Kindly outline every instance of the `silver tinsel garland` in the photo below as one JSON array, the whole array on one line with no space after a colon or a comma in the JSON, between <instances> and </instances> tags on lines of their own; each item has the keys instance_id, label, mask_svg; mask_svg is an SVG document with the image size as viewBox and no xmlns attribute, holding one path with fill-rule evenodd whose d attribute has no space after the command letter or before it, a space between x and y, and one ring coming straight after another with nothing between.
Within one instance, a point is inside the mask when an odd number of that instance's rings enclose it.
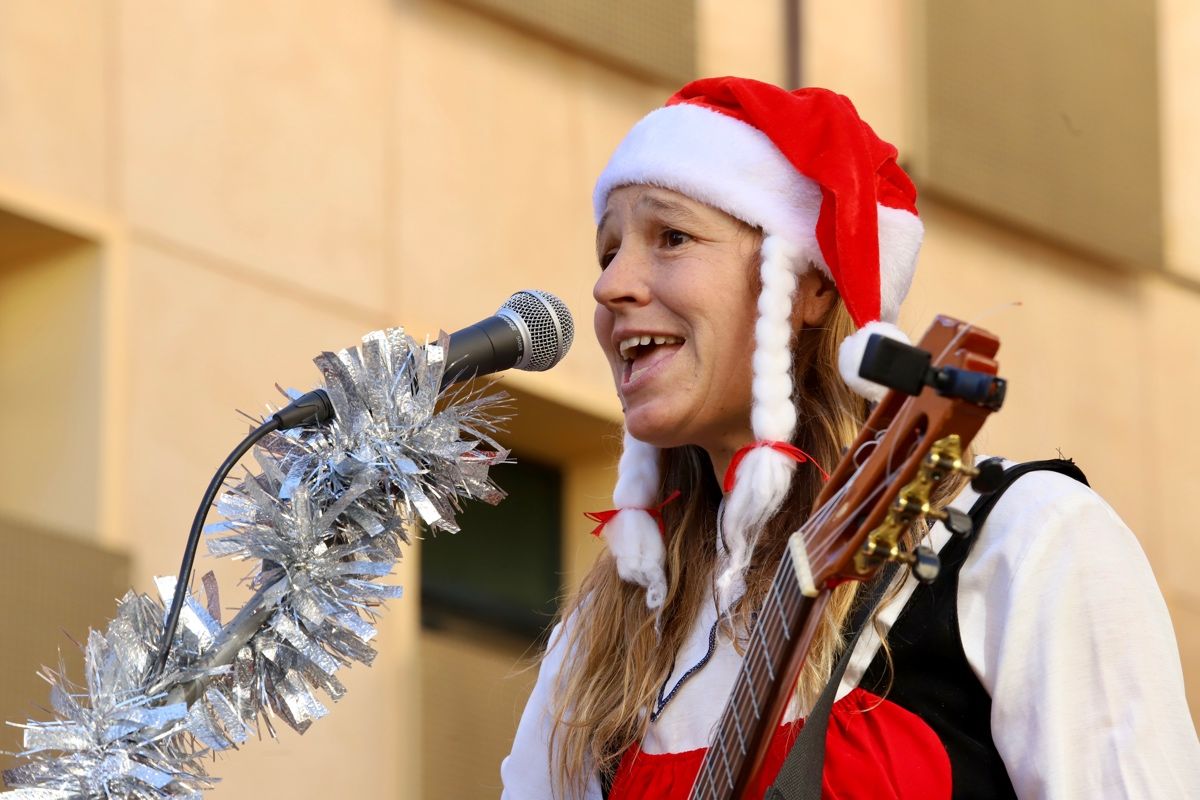
<instances>
[{"instance_id":1,"label":"silver tinsel garland","mask_svg":"<svg viewBox=\"0 0 1200 800\"><path fill-rule=\"evenodd\" d=\"M328 712L320 695L339 700L346 692L336 673L351 662L372 663L375 611L384 601L400 597L400 587L386 584L414 525L454 533L461 499L498 503L504 495L489 477L489 469L509 455L492 437L505 417L505 395L441 390L446 339L423 347L398 328L366 335L359 347L315 358L337 416L331 424L270 434L253 452L260 469L226 491L216 506L225 520L206 528L211 555L253 561L252 598L230 622L221 625L216 583L210 572L202 578L206 602L189 593L165 671L154 679L151 669L175 579L157 580L163 603L145 595L127 594L104 633L90 632L85 648L85 686L72 685L62 669L44 671L56 720L24 723L23 763L3 775L11 790L0 794L7 800L68 800L196 798L215 782L206 769L209 754L236 747L264 726L272 736L276 717L300 733Z\"/></svg>"}]
</instances>

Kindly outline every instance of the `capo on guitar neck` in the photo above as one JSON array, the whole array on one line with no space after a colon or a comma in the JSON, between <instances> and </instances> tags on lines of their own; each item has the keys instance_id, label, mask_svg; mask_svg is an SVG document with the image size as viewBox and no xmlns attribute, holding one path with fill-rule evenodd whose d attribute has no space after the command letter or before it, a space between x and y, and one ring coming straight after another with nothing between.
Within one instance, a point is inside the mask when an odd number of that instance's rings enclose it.
<instances>
[{"instance_id":1,"label":"capo on guitar neck","mask_svg":"<svg viewBox=\"0 0 1200 800\"><path fill-rule=\"evenodd\" d=\"M941 396L957 398L998 411L1003 403L1006 391L1006 383L1004 379L992 374L948 366L938 368L931 366L933 358L931 353L900 341L874 333L870 338L864 353L859 372L860 376L875 383L911 396L918 396L925 386L932 386Z\"/></svg>"}]
</instances>

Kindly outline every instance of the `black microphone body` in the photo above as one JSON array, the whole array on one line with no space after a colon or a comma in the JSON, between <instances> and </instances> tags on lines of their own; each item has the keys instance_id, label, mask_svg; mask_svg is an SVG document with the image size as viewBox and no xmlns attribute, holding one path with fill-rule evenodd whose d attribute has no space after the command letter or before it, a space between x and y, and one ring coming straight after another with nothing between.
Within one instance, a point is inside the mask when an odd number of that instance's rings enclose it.
<instances>
[{"instance_id":1,"label":"black microphone body","mask_svg":"<svg viewBox=\"0 0 1200 800\"><path fill-rule=\"evenodd\" d=\"M570 348L574 333L574 323L568 308L560 299L549 293L536 290L523 290L515 293L498 309L495 315L452 334L445 356L446 367L442 387L478 376L512 368L531 371L547 370L559 362Z\"/></svg>"},{"instance_id":2,"label":"black microphone body","mask_svg":"<svg viewBox=\"0 0 1200 800\"><path fill-rule=\"evenodd\" d=\"M573 342L574 322L566 305L552 294L535 290L523 290L511 296L493 316L452 334L443 356L446 365L441 388L474 377L512 368L537 371L549 369L563 358ZM315 389L298 398L266 420L246 437L230 455L211 482L193 521L173 597L152 669L156 678L164 669L181 613L203 524L225 478L241 458L261 439L271 432L327 422L337 416L332 402L325 389Z\"/></svg>"},{"instance_id":3,"label":"black microphone body","mask_svg":"<svg viewBox=\"0 0 1200 800\"><path fill-rule=\"evenodd\" d=\"M566 305L552 294L535 290L522 290L511 296L494 315L451 334L443 357L446 365L440 388L479 376L514 368L533 371L543 371L555 365L563 358L573 342L574 322ZM306 424L320 424L336 416L332 404L323 388L308 393L274 415L273 421L281 431Z\"/></svg>"},{"instance_id":4,"label":"black microphone body","mask_svg":"<svg viewBox=\"0 0 1200 800\"><path fill-rule=\"evenodd\" d=\"M525 340L516 324L508 316L496 315L450 334L448 347L444 357L447 366L442 381L442 388L458 382L508 369L520 363L525 356Z\"/></svg>"}]
</instances>

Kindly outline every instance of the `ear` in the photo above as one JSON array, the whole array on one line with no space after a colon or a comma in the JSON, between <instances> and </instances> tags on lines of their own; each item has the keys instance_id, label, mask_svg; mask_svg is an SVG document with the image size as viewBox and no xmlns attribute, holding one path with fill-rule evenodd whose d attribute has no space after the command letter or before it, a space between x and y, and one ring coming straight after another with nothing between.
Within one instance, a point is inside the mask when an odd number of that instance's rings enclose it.
<instances>
[{"instance_id":1,"label":"ear","mask_svg":"<svg viewBox=\"0 0 1200 800\"><path fill-rule=\"evenodd\" d=\"M798 276L798 282L793 313L793 327L798 330L803 327L812 327L821 323L835 303L838 296L835 284L819 269L810 263L805 271Z\"/></svg>"}]
</instances>

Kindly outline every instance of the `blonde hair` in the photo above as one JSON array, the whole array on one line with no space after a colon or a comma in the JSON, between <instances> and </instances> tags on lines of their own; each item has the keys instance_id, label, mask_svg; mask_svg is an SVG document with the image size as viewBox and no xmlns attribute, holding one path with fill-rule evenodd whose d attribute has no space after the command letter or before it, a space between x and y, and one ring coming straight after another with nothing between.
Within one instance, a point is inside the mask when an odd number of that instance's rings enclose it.
<instances>
[{"instance_id":1,"label":"blonde hair","mask_svg":"<svg viewBox=\"0 0 1200 800\"><path fill-rule=\"evenodd\" d=\"M683 497L665 508L667 593L659 614L646 607L644 588L621 581L610 554L602 555L564 608L565 656L552 693L552 772L563 797L581 796L592 769L612 776L624 751L642 738L649 722L649 710L703 602L711 602L709 593L717 560L715 529L722 492L706 452L692 445L663 450L659 497L680 488ZM828 469L833 467L866 418L867 402L850 391L836 370L838 345L855 327L839 298L819 325L801 330L793 347L794 401L797 417L795 444ZM750 614L757 609L772 579L789 534L801 526L822 486L821 475L809 465L802 465L795 473L785 502L761 532L746 577L746 593L732 610L732 625L743 631ZM857 584L852 582L835 589L796 687L801 708L808 708L823 686L842 643L841 625L851 606Z\"/></svg>"}]
</instances>

